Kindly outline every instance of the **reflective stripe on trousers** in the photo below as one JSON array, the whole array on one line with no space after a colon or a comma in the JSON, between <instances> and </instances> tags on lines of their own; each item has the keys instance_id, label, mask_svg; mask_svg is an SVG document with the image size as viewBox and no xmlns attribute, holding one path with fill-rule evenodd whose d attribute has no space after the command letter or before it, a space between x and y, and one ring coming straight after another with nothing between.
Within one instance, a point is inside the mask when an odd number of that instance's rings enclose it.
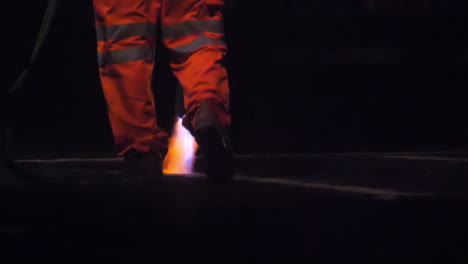
<instances>
[{"instance_id":1,"label":"reflective stripe on trousers","mask_svg":"<svg viewBox=\"0 0 468 264\"><path fill-rule=\"evenodd\" d=\"M154 54L157 37L161 37L169 53L171 68L184 90L184 103L186 111L184 122L185 127L192 127L200 101L205 100L210 102L211 108L219 117L223 125L228 126L230 122L229 107L229 92L227 71L221 63L228 49L223 40L224 35L220 12L210 14L209 6L213 0L94 0L98 58L100 78L108 108L108 114L117 149L121 155L133 150L144 152L163 152L167 147L167 133L158 127L151 84L154 65ZM223 1L215 0L218 5ZM155 36L161 31L162 36Z\"/></svg>"},{"instance_id":2,"label":"reflective stripe on trousers","mask_svg":"<svg viewBox=\"0 0 468 264\"><path fill-rule=\"evenodd\" d=\"M212 38L202 35L206 33L221 34L224 32L221 20L203 20L199 21L187 21L179 24L162 27L163 39L178 39L183 37L196 35L197 37L188 43L170 48L175 53L186 56L194 52L205 45L214 44L220 45L226 47L225 42L220 39ZM118 25L97 27L96 32L97 40L105 42L113 42L133 37L150 37L157 32L157 23L133 23ZM130 48L98 52L98 65L101 66L108 64L115 64L139 60L153 60L154 47L142 46L139 47L130 47Z\"/></svg>"}]
</instances>

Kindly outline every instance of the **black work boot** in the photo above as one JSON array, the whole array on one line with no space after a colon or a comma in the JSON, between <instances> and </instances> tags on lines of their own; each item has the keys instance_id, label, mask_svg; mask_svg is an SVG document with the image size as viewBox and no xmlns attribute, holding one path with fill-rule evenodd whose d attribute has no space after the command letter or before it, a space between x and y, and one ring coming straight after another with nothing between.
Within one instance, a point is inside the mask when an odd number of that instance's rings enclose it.
<instances>
[{"instance_id":1,"label":"black work boot","mask_svg":"<svg viewBox=\"0 0 468 264\"><path fill-rule=\"evenodd\" d=\"M202 157L200 165L202 171L206 174L208 181L220 183L229 182L233 177L235 168L233 156L227 132L223 127L218 117L208 108L208 104L206 101L202 101L200 105L199 111L196 116L195 124L193 132L195 138L199 146Z\"/></svg>"},{"instance_id":2,"label":"black work boot","mask_svg":"<svg viewBox=\"0 0 468 264\"><path fill-rule=\"evenodd\" d=\"M162 170L162 166L164 155L160 153L144 153L134 151L127 153L124 157L126 165L125 168L125 173L126 181L133 183L137 183L158 182L162 180L163 171Z\"/></svg>"}]
</instances>

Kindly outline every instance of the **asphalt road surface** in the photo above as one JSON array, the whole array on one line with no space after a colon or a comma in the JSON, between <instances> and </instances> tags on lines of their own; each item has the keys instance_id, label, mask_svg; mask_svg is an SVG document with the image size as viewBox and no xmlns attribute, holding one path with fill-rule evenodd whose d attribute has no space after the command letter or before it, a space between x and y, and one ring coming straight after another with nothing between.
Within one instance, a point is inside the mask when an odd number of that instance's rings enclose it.
<instances>
[{"instance_id":1,"label":"asphalt road surface","mask_svg":"<svg viewBox=\"0 0 468 264\"><path fill-rule=\"evenodd\" d=\"M371 162L362 162L372 169L366 172L343 165L353 157L340 157L341 170L322 166L319 172L309 171L299 162L296 169L279 173L263 173L257 168L249 167L252 163L263 166L265 157L245 157L232 184L208 184L201 174L165 176L162 182L154 181L137 184L123 181L119 171L121 160L109 158L27 159L20 163L22 167L40 174L47 180L43 183L29 184L4 169L0 171L0 263L88 263L92 262L119 263L193 262L210 263L412 263L468 263L468 257L468 209L461 185L464 181L450 174L457 186L441 190L433 187L445 176L436 173L424 174L432 184L417 183L423 177L397 162L398 169L389 174L380 173ZM289 162L276 156L277 162L290 163L302 157L288 157ZM316 158L307 157L309 164L321 164ZM436 167L433 172L442 172L440 164L424 168ZM374 179L380 175L386 179L380 184ZM369 156L359 154L360 160L370 160ZM389 175L397 175L398 180L392 182ZM406 154L399 157L419 156Z\"/></svg>"}]
</instances>

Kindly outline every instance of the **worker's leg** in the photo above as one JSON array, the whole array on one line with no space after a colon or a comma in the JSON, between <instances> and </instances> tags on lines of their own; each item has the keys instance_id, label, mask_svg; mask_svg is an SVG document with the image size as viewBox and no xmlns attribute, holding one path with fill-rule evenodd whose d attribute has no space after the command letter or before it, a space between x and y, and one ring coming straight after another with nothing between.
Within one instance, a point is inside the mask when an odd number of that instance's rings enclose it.
<instances>
[{"instance_id":1,"label":"worker's leg","mask_svg":"<svg viewBox=\"0 0 468 264\"><path fill-rule=\"evenodd\" d=\"M162 28L164 43L169 48L170 54L171 66L175 75L184 89L184 97L186 112L183 124L190 130L197 140L203 157L201 167L209 179L213 181L227 181L232 178L234 171L234 165L226 128L230 124L228 74L222 62L227 50L226 46L223 40L223 26L219 12L210 12L207 0L163 0L162 19L163 23Z\"/></svg>"},{"instance_id":2,"label":"worker's leg","mask_svg":"<svg viewBox=\"0 0 468 264\"><path fill-rule=\"evenodd\" d=\"M167 134L159 128L156 123L155 105L151 88L152 74L154 62L156 23L161 7L161 0L94 0L94 4L98 45L98 58L100 77L105 97L107 102L108 111L115 142L121 156L131 152L165 152L167 148Z\"/></svg>"},{"instance_id":3,"label":"worker's leg","mask_svg":"<svg viewBox=\"0 0 468 264\"><path fill-rule=\"evenodd\" d=\"M164 41L170 52L171 66L175 75L180 82L184 90L184 97L186 113L184 125L192 131L195 124L196 117L201 101L208 102L208 106L217 116L224 127L230 125L228 76L222 61L227 51L226 45L222 39L224 35L220 12L210 12L208 2L204 0L167 0L163 2L162 19L162 29Z\"/></svg>"}]
</instances>

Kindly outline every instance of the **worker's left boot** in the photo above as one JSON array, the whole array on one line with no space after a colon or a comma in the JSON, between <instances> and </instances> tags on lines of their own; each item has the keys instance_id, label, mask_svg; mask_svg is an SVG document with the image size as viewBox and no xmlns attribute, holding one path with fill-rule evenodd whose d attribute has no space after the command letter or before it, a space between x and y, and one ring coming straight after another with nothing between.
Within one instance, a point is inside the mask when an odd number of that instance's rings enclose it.
<instances>
[{"instance_id":1,"label":"worker's left boot","mask_svg":"<svg viewBox=\"0 0 468 264\"><path fill-rule=\"evenodd\" d=\"M124 155L125 165L125 176L127 181L133 183L137 183L158 182L162 180L163 171L162 170L162 165L164 157L164 153L145 153L132 151Z\"/></svg>"},{"instance_id":2,"label":"worker's left boot","mask_svg":"<svg viewBox=\"0 0 468 264\"><path fill-rule=\"evenodd\" d=\"M229 140L229 136L226 130L222 125L216 114L209 109L208 102L202 101L198 112L196 115L195 124L193 132L195 138L199 146L202 155L201 164L202 171L206 174L208 181L218 183L222 183L231 181L235 171L234 158Z\"/></svg>"}]
</instances>

